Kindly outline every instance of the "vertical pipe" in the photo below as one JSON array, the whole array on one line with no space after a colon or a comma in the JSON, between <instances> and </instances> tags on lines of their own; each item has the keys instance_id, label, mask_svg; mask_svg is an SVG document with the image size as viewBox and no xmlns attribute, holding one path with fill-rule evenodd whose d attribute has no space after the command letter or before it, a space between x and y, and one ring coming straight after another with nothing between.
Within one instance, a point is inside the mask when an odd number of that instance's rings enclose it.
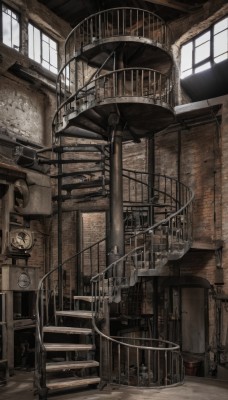
<instances>
[{"instance_id":1,"label":"vertical pipe","mask_svg":"<svg viewBox=\"0 0 228 400\"><path fill-rule=\"evenodd\" d=\"M157 368L155 368L156 373L157 371L157 377L156 375L157 381L158 386L160 386L161 379L160 378L160 352L161 351L157 350Z\"/></svg>"},{"instance_id":2,"label":"vertical pipe","mask_svg":"<svg viewBox=\"0 0 228 400\"><path fill-rule=\"evenodd\" d=\"M83 258L81 253L80 255L75 258L75 287L77 291L76 292L77 295L83 295ZM82 249L82 236L83 230L82 219L82 215L80 211L77 211L76 214L76 252L79 253Z\"/></svg>"},{"instance_id":3,"label":"vertical pipe","mask_svg":"<svg viewBox=\"0 0 228 400\"><path fill-rule=\"evenodd\" d=\"M2 346L2 357L3 359L7 359L7 345L8 347L7 338L8 340L7 334L6 317L6 294L4 293L1 294L2 302L2 320L1 322L3 323L2 328L2 341L3 339Z\"/></svg>"},{"instance_id":4,"label":"vertical pipe","mask_svg":"<svg viewBox=\"0 0 228 400\"><path fill-rule=\"evenodd\" d=\"M119 258L124 255L124 234L123 211L123 191L122 168L122 131L114 129L113 132L113 144L111 153L110 158L110 223L109 264L113 263L115 261ZM118 276L121 277L123 271L118 269Z\"/></svg>"},{"instance_id":5,"label":"vertical pipe","mask_svg":"<svg viewBox=\"0 0 228 400\"><path fill-rule=\"evenodd\" d=\"M151 352L149 349L147 352L148 357L147 360L148 379L148 386L150 386L152 382L151 381Z\"/></svg>"},{"instance_id":6,"label":"vertical pipe","mask_svg":"<svg viewBox=\"0 0 228 400\"><path fill-rule=\"evenodd\" d=\"M154 277L153 280L153 306L154 310L153 325L153 336L156 340L158 337L158 277Z\"/></svg>"},{"instance_id":7,"label":"vertical pipe","mask_svg":"<svg viewBox=\"0 0 228 400\"><path fill-rule=\"evenodd\" d=\"M168 368L167 361L168 363L167 358L167 351L165 351L165 357L164 355L165 361L165 369L164 373L165 373L164 381L164 385L167 386L167 376Z\"/></svg>"},{"instance_id":8,"label":"vertical pipe","mask_svg":"<svg viewBox=\"0 0 228 400\"><path fill-rule=\"evenodd\" d=\"M120 257L124 255L124 233L123 210L123 189L122 166L122 131L118 128L119 118L118 114L112 113L109 118L109 125L112 131L112 146L110 154L110 231L109 254L109 262L110 264ZM116 55L117 69L123 69L124 65L123 58L123 48ZM118 94L122 93L123 87L123 74L117 75L117 90ZM117 271L119 276L122 276L122 271Z\"/></svg>"},{"instance_id":9,"label":"vertical pipe","mask_svg":"<svg viewBox=\"0 0 228 400\"><path fill-rule=\"evenodd\" d=\"M128 385L130 385L130 358L129 349L131 348L127 347L127 373Z\"/></svg>"},{"instance_id":10,"label":"vertical pipe","mask_svg":"<svg viewBox=\"0 0 228 400\"><path fill-rule=\"evenodd\" d=\"M140 377L139 374L140 367L139 354L139 349L137 346L136 351L136 358L137 362L136 360L137 372L137 386L139 386Z\"/></svg>"},{"instance_id":11,"label":"vertical pipe","mask_svg":"<svg viewBox=\"0 0 228 400\"><path fill-rule=\"evenodd\" d=\"M181 130L178 130L178 172L177 170L178 174L178 181L180 181L181 169Z\"/></svg>"},{"instance_id":12,"label":"vertical pipe","mask_svg":"<svg viewBox=\"0 0 228 400\"><path fill-rule=\"evenodd\" d=\"M207 357L208 354L206 349L210 348L209 347L209 318L208 299L208 290L206 287L204 290L204 300L205 318L205 352L204 371L204 376L208 376L209 370L209 361Z\"/></svg>"},{"instance_id":13,"label":"vertical pipe","mask_svg":"<svg viewBox=\"0 0 228 400\"><path fill-rule=\"evenodd\" d=\"M62 189L61 191L62 183L62 169L61 156L61 152L62 151L58 152L58 267L59 265L58 272L58 293L59 309L61 310L63 307L63 278L62 257ZM61 138L60 140L60 146L61 144Z\"/></svg>"},{"instance_id":14,"label":"vertical pipe","mask_svg":"<svg viewBox=\"0 0 228 400\"><path fill-rule=\"evenodd\" d=\"M113 342L111 341L107 342L109 343L110 350L109 351L109 359L110 361L109 366L110 364L109 369L109 382L112 383L113 377L114 364L113 347Z\"/></svg>"},{"instance_id":15,"label":"vertical pipe","mask_svg":"<svg viewBox=\"0 0 228 400\"><path fill-rule=\"evenodd\" d=\"M155 163L155 146L154 135L148 139L148 145L147 143L148 148L148 152L147 150L148 156L148 161L147 159L148 167L148 171L149 175L148 180L148 198L149 202L154 196L154 183ZM150 207L150 215L149 217L150 219L149 223L151 227L154 222L154 211L153 207Z\"/></svg>"},{"instance_id":16,"label":"vertical pipe","mask_svg":"<svg viewBox=\"0 0 228 400\"><path fill-rule=\"evenodd\" d=\"M56 309L56 295L55 286L53 289L53 300L54 312L54 316L55 326L57 326L57 322Z\"/></svg>"},{"instance_id":17,"label":"vertical pipe","mask_svg":"<svg viewBox=\"0 0 228 400\"><path fill-rule=\"evenodd\" d=\"M118 344L118 381L119 385L121 381L121 351L120 344Z\"/></svg>"}]
</instances>

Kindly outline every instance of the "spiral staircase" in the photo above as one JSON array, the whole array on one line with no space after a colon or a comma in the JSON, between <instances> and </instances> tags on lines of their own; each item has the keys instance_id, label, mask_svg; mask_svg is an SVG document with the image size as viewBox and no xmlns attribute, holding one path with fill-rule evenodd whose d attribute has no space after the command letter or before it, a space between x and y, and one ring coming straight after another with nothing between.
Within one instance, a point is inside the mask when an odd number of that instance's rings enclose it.
<instances>
[{"instance_id":1,"label":"spiral staircase","mask_svg":"<svg viewBox=\"0 0 228 400\"><path fill-rule=\"evenodd\" d=\"M90 385L130 385L150 388L176 385L183 381L184 374L179 345L169 341L153 338L149 327L142 337L119 334L114 327L119 317L134 321L141 318L140 304L143 288L149 279L164 274L168 262L182 257L191 246L192 208L193 195L190 189L171 177L130 170L122 168L122 145L129 140L137 142L168 126L174 119L174 105L172 67L172 57L170 51L170 34L164 22L155 14L140 9L126 7L107 10L94 14L77 25L67 38L65 45L65 62L57 78L57 110L53 123L54 132L53 151L58 171L53 177L58 180L58 189L54 200L58 205L60 225L62 216L61 210L63 202L86 202L96 199L110 199L111 240L107 237L71 257L49 271L40 281L37 299L37 322L35 383L40 399L46 399L50 390L67 390ZM65 293L62 282L64 273L69 274L71 260L80 266L85 253L91 270L87 277L90 281L89 289L84 287L72 296L71 290ZM105 253L109 253L108 263L102 265L101 260ZM60 229L59 245L62 239L62 230ZM57 277L59 282L56 289Z\"/></svg>"}]
</instances>

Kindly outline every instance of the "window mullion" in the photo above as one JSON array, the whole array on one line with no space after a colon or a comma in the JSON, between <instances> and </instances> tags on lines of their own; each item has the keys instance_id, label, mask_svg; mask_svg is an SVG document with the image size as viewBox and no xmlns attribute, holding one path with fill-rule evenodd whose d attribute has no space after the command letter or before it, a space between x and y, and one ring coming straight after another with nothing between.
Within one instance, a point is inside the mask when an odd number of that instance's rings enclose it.
<instances>
[{"instance_id":1,"label":"window mullion","mask_svg":"<svg viewBox=\"0 0 228 400\"><path fill-rule=\"evenodd\" d=\"M208 57L203 60L199 62L194 64L194 67L197 68L202 65L206 63L211 61L211 57L210 56Z\"/></svg>"},{"instance_id":2,"label":"window mullion","mask_svg":"<svg viewBox=\"0 0 228 400\"><path fill-rule=\"evenodd\" d=\"M195 72L195 50L196 52L195 40L193 40L193 45L192 52L193 50L192 59L192 70L194 74Z\"/></svg>"},{"instance_id":3,"label":"window mullion","mask_svg":"<svg viewBox=\"0 0 228 400\"><path fill-rule=\"evenodd\" d=\"M13 48L13 22L12 11L10 16L11 18L10 30L11 38L11 48Z\"/></svg>"},{"instance_id":4,"label":"window mullion","mask_svg":"<svg viewBox=\"0 0 228 400\"><path fill-rule=\"evenodd\" d=\"M0 1L0 11L1 15L0 22L0 40L2 43L3 39L3 10L2 1Z\"/></svg>"},{"instance_id":5,"label":"window mullion","mask_svg":"<svg viewBox=\"0 0 228 400\"><path fill-rule=\"evenodd\" d=\"M41 30L40 39L40 60L41 58L40 62L42 66L43 63L43 34Z\"/></svg>"},{"instance_id":6,"label":"window mullion","mask_svg":"<svg viewBox=\"0 0 228 400\"><path fill-rule=\"evenodd\" d=\"M211 44L210 49L211 61L211 65L215 64L214 63L214 27L212 27L211 30Z\"/></svg>"}]
</instances>

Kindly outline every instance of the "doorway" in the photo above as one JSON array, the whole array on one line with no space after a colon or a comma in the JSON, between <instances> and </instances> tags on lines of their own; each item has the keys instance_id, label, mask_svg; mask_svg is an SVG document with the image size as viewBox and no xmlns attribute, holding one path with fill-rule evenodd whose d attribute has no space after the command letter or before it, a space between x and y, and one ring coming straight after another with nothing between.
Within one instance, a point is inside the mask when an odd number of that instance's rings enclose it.
<instances>
[{"instance_id":1,"label":"doorway","mask_svg":"<svg viewBox=\"0 0 228 400\"><path fill-rule=\"evenodd\" d=\"M181 291L182 298L181 305L181 313L182 317L181 320L182 342L182 351L185 352L197 354L204 354L206 349L206 343L205 320L205 311L206 307L205 300L205 289L198 287L183 287Z\"/></svg>"},{"instance_id":2,"label":"doorway","mask_svg":"<svg viewBox=\"0 0 228 400\"><path fill-rule=\"evenodd\" d=\"M81 266L82 290L85 295L90 293L91 286L90 279L98 273L103 271L106 267L106 211L100 211L98 212L81 212L80 225L80 232L81 244L80 242L81 249L86 249L82 254L81 262Z\"/></svg>"}]
</instances>

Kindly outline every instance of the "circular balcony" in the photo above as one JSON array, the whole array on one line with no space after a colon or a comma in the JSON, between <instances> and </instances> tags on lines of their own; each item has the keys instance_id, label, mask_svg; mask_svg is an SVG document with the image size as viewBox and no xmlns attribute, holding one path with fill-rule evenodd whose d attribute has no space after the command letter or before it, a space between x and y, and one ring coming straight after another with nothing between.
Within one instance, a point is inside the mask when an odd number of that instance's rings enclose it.
<instances>
[{"instance_id":1,"label":"circular balcony","mask_svg":"<svg viewBox=\"0 0 228 400\"><path fill-rule=\"evenodd\" d=\"M170 51L170 32L164 21L155 14L148 11L136 8L123 7L105 10L90 16L77 25L68 36L65 45L65 58L66 64L75 58L80 59L86 59L89 65L98 68L105 64L105 70L113 69L113 60L109 56L124 48L124 64L128 67L141 67L153 68L167 74L172 65L172 59Z\"/></svg>"},{"instance_id":2,"label":"circular balcony","mask_svg":"<svg viewBox=\"0 0 228 400\"><path fill-rule=\"evenodd\" d=\"M75 88L74 94L66 98L66 92L59 86L59 106L54 120L55 132L58 135L65 129L72 125L76 127L87 129L99 134L106 138L110 137L107 123L110 113L117 112L120 114L120 118L123 129L123 140L136 139L152 134L164 128L173 122L174 118L173 105L174 107L173 84L172 79L157 71L147 68L124 68L95 77L79 89Z\"/></svg>"}]
</instances>

